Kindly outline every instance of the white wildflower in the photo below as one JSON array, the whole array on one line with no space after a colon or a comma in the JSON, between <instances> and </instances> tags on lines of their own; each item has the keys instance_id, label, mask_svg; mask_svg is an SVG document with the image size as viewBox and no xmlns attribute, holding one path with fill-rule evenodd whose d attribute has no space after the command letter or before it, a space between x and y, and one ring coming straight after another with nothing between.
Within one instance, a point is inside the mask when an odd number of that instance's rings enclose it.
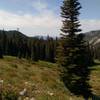
<instances>
[{"instance_id":1,"label":"white wildflower","mask_svg":"<svg viewBox=\"0 0 100 100\"><path fill-rule=\"evenodd\" d=\"M0 84L3 84L4 80L0 80Z\"/></svg>"},{"instance_id":2,"label":"white wildflower","mask_svg":"<svg viewBox=\"0 0 100 100\"><path fill-rule=\"evenodd\" d=\"M24 90L23 90L19 93L22 97L23 96L26 94L27 90L25 87Z\"/></svg>"},{"instance_id":3,"label":"white wildflower","mask_svg":"<svg viewBox=\"0 0 100 100\"><path fill-rule=\"evenodd\" d=\"M55 94L49 91L47 93L51 96L52 96L54 95Z\"/></svg>"}]
</instances>

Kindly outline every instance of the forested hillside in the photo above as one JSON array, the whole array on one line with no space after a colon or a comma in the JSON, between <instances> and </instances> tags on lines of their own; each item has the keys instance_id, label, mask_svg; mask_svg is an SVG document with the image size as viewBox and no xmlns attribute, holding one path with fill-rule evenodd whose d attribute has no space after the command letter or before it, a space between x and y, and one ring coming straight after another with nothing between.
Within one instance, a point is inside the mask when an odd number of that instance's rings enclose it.
<instances>
[{"instance_id":1,"label":"forested hillside","mask_svg":"<svg viewBox=\"0 0 100 100\"><path fill-rule=\"evenodd\" d=\"M57 43L57 38L55 39L48 36L45 38L41 36L42 37L28 37L21 33L22 32L14 31L6 31L2 30L4 31L0 31L0 50L1 48L0 53L2 55L6 55L17 56L19 58L24 58L34 60L32 61L44 60L52 62L55 62L55 58Z\"/></svg>"},{"instance_id":2,"label":"forested hillside","mask_svg":"<svg viewBox=\"0 0 100 100\"><path fill-rule=\"evenodd\" d=\"M56 49L58 45L59 37L58 38L54 37L48 37L50 36L45 37L41 36L29 37L20 32L19 32L15 30L11 31L7 31L1 30L0 33L0 54L13 56L17 56L19 58L23 58L30 59L35 61L39 60L43 60L53 62L55 62ZM86 38L86 42L87 41L89 42L91 46L91 50L93 51L94 58L99 59L100 59L100 50L99 52L100 46L100 31L93 31L85 33L84 33Z\"/></svg>"}]
</instances>

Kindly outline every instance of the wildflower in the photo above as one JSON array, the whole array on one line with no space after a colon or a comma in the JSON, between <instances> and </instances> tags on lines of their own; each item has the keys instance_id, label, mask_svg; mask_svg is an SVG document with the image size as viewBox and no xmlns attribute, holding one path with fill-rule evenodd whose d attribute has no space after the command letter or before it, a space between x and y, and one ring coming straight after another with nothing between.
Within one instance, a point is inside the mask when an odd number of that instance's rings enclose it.
<instances>
[{"instance_id":1,"label":"wildflower","mask_svg":"<svg viewBox=\"0 0 100 100\"><path fill-rule=\"evenodd\" d=\"M55 94L49 91L47 93L51 96L52 96L54 95Z\"/></svg>"},{"instance_id":2,"label":"wildflower","mask_svg":"<svg viewBox=\"0 0 100 100\"><path fill-rule=\"evenodd\" d=\"M25 87L24 90L23 90L19 93L22 97L23 96L26 94L27 90Z\"/></svg>"},{"instance_id":3,"label":"wildflower","mask_svg":"<svg viewBox=\"0 0 100 100\"><path fill-rule=\"evenodd\" d=\"M0 84L3 84L4 80L0 80Z\"/></svg>"}]
</instances>

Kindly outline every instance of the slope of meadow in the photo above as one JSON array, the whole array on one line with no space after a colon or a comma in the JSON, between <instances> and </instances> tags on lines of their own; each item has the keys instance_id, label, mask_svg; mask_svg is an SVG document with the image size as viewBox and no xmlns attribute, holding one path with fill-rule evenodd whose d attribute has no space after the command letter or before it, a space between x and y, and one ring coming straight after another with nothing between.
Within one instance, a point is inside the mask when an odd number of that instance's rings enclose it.
<instances>
[{"instance_id":1,"label":"slope of meadow","mask_svg":"<svg viewBox=\"0 0 100 100\"><path fill-rule=\"evenodd\" d=\"M7 56L3 58L5 59L0 59L0 84L2 84L5 91L9 90L14 91L17 95L21 95L22 98L26 97L35 98L35 100L70 100L69 98L71 97L72 100L84 100L80 97L70 96L70 94L68 90L65 87L63 83L60 79L60 69L58 68L56 64L54 64L46 62L41 61L34 63L30 61L23 59L19 59L15 57L7 57ZM90 84L92 84L92 89L95 95L100 95L100 65L98 64L92 68L93 70L92 69ZM23 95L20 93L24 91L26 93ZM2 81L3 79L3 83Z\"/></svg>"}]
</instances>

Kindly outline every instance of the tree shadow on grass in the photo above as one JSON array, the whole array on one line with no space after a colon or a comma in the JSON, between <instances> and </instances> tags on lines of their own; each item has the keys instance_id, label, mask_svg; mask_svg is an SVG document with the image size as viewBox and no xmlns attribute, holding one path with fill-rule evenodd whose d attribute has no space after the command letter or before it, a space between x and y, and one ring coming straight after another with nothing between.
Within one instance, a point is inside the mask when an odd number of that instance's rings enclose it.
<instances>
[{"instance_id":1,"label":"tree shadow on grass","mask_svg":"<svg viewBox=\"0 0 100 100\"><path fill-rule=\"evenodd\" d=\"M100 67L100 62L94 62L94 64L89 67L89 68L92 70L90 71L95 70L99 67ZM95 66L95 67L94 68L94 66Z\"/></svg>"},{"instance_id":2,"label":"tree shadow on grass","mask_svg":"<svg viewBox=\"0 0 100 100\"><path fill-rule=\"evenodd\" d=\"M94 62L93 65L100 65L100 64L99 60L98 62Z\"/></svg>"},{"instance_id":3,"label":"tree shadow on grass","mask_svg":"<svg viewBox=\"0 0 100 100\"><path fill-rule=\"evenodd\" d=\"M100 96L98 96L94 94L92 94L92 100L100 100Z\"/></svg>"}]
</instances>

